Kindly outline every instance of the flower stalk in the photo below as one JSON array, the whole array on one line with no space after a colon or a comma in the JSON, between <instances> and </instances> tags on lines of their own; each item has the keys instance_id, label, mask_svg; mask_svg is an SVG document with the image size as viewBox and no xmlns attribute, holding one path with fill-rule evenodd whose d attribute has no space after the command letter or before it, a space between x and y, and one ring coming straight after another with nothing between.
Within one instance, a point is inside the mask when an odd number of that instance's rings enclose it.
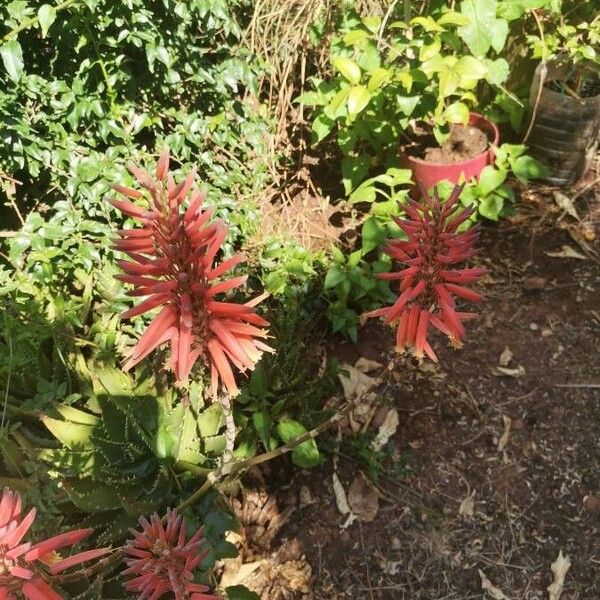
<instances>
[{"instance_id":1,"label":"flower stalk","mask_svg":"<svg viewBox=\"0 0 600 600\"><path fill-rule=\"evenodd\" d=\"M214 208L204 208L205 192L194 191L195 169L177 185L169 173L170 154L165 150L158 160L154 176L132 165L130 169L143 191L120 185L112 186L124 198L111 200L115 207L141 224L141 228L120 230L115 248L130 257L117 263L125 273L117 277L134 288L128 294L144 300L122 314L122 318L132 318L155 309L161 309L128 355L123 369L131 369L160 346L170 345L170 364L179 383L185 383L196 362L202 362L210 369L212 396L216 399L221 383L231 397L239 393L232 367L241 372L252 370L263 353L273 351L265 342L269 323L256 313L255 306L267 296L262 295L243 304L223 300L221 296L245 284L247 276L221 279L225 273L245 260L241 253L215 264L227 234L227 227L222 219L213 219Z\"/></svg>"},{"instance_id":2,"label":"flower stalk","mask_svg":"<svg viewBox=\"0 0 600 600\"><path fill-rule=\"evenodd\" d=\"M442 203L435 189L432 197L421 187L422 199L420 203L410 200L404 208L409 219L393 218L396 223L406 236L406 240L388 240L383 250L395 260L403 265L402 270L376 274L379 279L399 282L399 296L393 305L368 312L365 317L382 317L385 322L396 328L396 347L400 351L407 347L412 348L415 356L420 360L426 355L437 362L437 357L428 340L429 331L434 328L445 334L455 348L461 347L465 332L463 322L475 318L477 314L457 310L457 299L477 302L482 300L483 296L467 287L486 273L486 268L454 268L460 263L475 256L476 252L474 246L479 234L478 225L460 233L459 227L474 213L474 207L460 209L457 204L463 186L456 186L447 201Z\"/></svg>"}]
</instances>

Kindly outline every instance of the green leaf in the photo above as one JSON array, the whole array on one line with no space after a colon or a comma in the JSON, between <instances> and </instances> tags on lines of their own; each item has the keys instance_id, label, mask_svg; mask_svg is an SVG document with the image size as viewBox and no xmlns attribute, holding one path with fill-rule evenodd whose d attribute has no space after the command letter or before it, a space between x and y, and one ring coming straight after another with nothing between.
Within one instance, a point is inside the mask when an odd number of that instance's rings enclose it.
<instances>
[{"instance_id":1,"label":"green leaf","mask_svg":"<svg viewBox=\"0 0 600 600\"><path fill-rule=\"evenodd\" d=\"M333 258L337 264L344 264L345 260L345 257L342 251L336 246L332 246L331 250Z\"/></svg>"},{"instance_id":2,"label":"green leaf","mask_svg":"<svg viewBox=\"0 0 600 600\"><path fill-rule=\"evenodd\" d=\"M430 16L425 17L419 16L414 18L410 21L411 25L419 25L424 28L428 32L442 32L445 30Z\"/></svg>"},{"instance_id":3,"label":"green leaf","mask_svg":"<svg viewBox=\"0 0 600 600\"><path fill-rule=\"evenodd\" d=\"M118 492L111 487L93 481L89 478L81 480L72 478L63 481L63 485L71 501L81 510L86 512L95 513L99 511L114 510L122 507L122 503L118 496Z\"/></svg>"},{"instance_id":4,"label":"green leaf","mask_svg":"<svg viewBox=\"0 0 600 600\"><path fill-rule=\"evenodd\" d=\"M92 426L97 424L100 420L98 416L89 413L67 405L58 403L55 403L54 406L56 410L65 420L73 422Z\"/></svg>"},{"instance_id":5,"label":"green leaf","mask_svg":"<svg viewBox=\"0 0 600 600\"><path fill-rule=\"evenodd\" d=\"M527 155L523 155L514 160L510 161L511 166L514 174L521 182L526 183L532 179L542 178L548 176L548 169L540 162L532 157Z\"/></svg>"},{"instance_id":6,"label":"green leaf","mask_svg":"<svg viewBox=\"0 0 600 600\"><path fill-rule=\"evenodd\" d=\"M437 36L430 45L423 45L419 50L419 60L422 62L429 60L439 54L441 50L441 39Z\"/></svg>"},{"instance_id":7,"label":"green leaf","mask_svg":"<svg viewBox=\"0 0 600 600\"><path fill-rule=\"evenodd\" d=\"M54 7L47 4L43 4L38 11L38 20L42 33L42 37L46 37L48 30L56 18L56 11Z\"/></svg>"},{"instance_id":8,"label":"green leaf","mask_svg":"<svg viewBox=\"0 0 600 600\"><path fill-rule=\"evenodd\" d=\"M224 423L223 412L221 408L218 404L211 404L210 406L198 415L197 422L201 437L215 436Z\"/></svg>"},{"instance_id":9,"label":"green leaf","mask_svg":"<svg viewBox=\"0 0 600 600\"><path fill-rule=\"evenodd\" d=\"M252 592L242 585L238 585L225 588L227 595L228 600L260 600L260 597L256 593Z\"/></svg>"},{"instance_id":10,"label":"green leaf","mask_svg":"<svg viewBox=\"0 0 600 600\"><path fill-rule=\"evenodd\" d=\"M394 74L394 79L403 85L407 92L411 92L413 81L413 77L410 72L406 71L399 71Z\"/></svg>"},{"instance_id":11,"label":"green leaf","mask_svg":"<svg viewBox=\"0 0 600 600\"><path fill-rule=\"evenodd\" d=\"M371 202L375 201L377 193L372 179L371 179L364 182L357 188L352 193L348 198L349 202L353 203L360 202Z\"/></svg>"},{"instance_id":12,"label":"green leaf","mask_svg":"<svg viewBox=\"0 0 600 600\"><path fill-rule=\"evenodd\" d=\"M380 246L386 240L386 230L375 217L369 217L364 223L361 231L363 252L366 253Z\"/></svg>"},{"instance_id":13,"label":"green leaf","mask_svg":"<svg viewBox=\"0 0 600 600\"><path fill-rule=\"evenodd\" d=\"M380 16L368 16L362 19L363 24L374 34L377 34L381 26L381 22L382 20Z\"/></svg>"},{"instance_id":14,"label":"green leaf","mask_svg":"<svg viewBox=\"0 0 600 600\"><path fill-rule=\"evenodd\" d=\"M332 61L334 66L348 81L354 85L356 85L360 82L361 74L360 67L351 59L344 57L335 57Z\"/></svg>"},{"instance_id":15,"label":"green leaf","mask_svg":"<svg viewBox=\"0 0 600 600\"><path fill-rule=\"evenodd\" d=\"M494 190L505 182L507 175L506 171L497 169L491 165L487 165L482 171L480 175L478 185L481 195L486 196L490 194Z\"/></svg>"},{"instance_id":16,"label":"green leaf","mask_svg":"<svg viewBox=\"0 0 600 600\"><path fill-rule=\"evenodd\" d=\"M19 80L24 68L23 58L21 46L17 40L11 40L0 47L0 56L1 56L6 70L10 78L15 82Z\"/></svg>"},{"instance_id":17,"label":"green leaf","mask_svg":"<svg viewBox=\"0 0 600 600\"><path fill-rule=\"evenodd\" d=\"M545 7L549 4L548 0L502 0L498 5L498 16L508 20L514 20L522 17L526 11Z\"/></svg>"},{"instance_id":18,"label":"green leaf","mask_svg":"<svg viewBox=\"0 0 600 600\"><path fill-rule=\"evenodd\" d=\"M508 24L506 20L497 18L497 0L463 0L460 5L462 14L469 19L469 23L458 29L458 34L465 42L472 53L477 57L484 57L491 47L498 53L503 49L508 33Z\"/></svg>"},{"instance_id":19,"label":"green leaf","mask_svg":"<svg viewBox=\"0 0 600 600\"><path fill-rule=\"evenodd\" d=\"M351 253L348 258L348 266L351 267L355 267L358 265L362 258L362 250L358 250Z\"/></svg>"},{"instance_id":20,"label":"green leaf","mask_svg":"<svg viewBox=\"0 0 600 600\"><path fill-rule=\"evenodd\" d=\"M369 171L371 163L371 157L367 154L362 153L358 156L345 156L341 161L342 180L346 194L349 194L362 182Z\"/></svg>"},{"instance_id":21,"label":"green leaf","mask_svg":"<svg viewBox=\"0 0 600 600\"><path fill-rule=\"evenodd\" d=\"M155 455L160 459L171 458L174 462L178 457L182 435L184 414L187 412L182 404L179 404L169 411L166 411L160 416L157 430L155 436Z\"/></svg>"},{"instance_id":22,"label":"green leaf","mask_svg":"<svg viewBox=\"0 0 600 600\"><path fill-rule=\"evenodd\" d=\"M510 67L507 61L503 58L499 58L495 60L486 59L484 62L487 69L486 80L493 85L502 85L508 78L510 71Z\"/></svg>"},{"instance_id":23,"label":"green leaf","mask_svg":"<svg viewBox=\"0 0 600 600\"><path fill-rule=\"evenodd\" d=\"M125 373L120 369L113 367L105 367L103 368L96 368L93 373L102 387L95 386L96 393L103 392L102 388L111 395L116 396L125 396L133 394L133 382L130 376Z\"/></svg>"},{"instance_id":24,"label":"green leaf","mask_svg":"<svg viewBox=\"0 0 600 600\"><path fill-rule=\"evenodd\" d=\"M406 96L396 95L396 102L398 106L404 115L408 117L411 116L415 109L418 105L420 101L420 96Z\"/></svg>"},{"instance_id":25,"label":"green leaf","mask_svg":"<svg viewBox=\"0 0 600 600\"><path fill-rule=\"evenodd\" d=\"M260 439L266 449L268 449L272 423L270 416L267 411L263 409L263 410L254 412L252 415L253 423Z\"/></svg>"},{"instance_id":26,"label":"green leaf","mask_svg":"<svg viewBox=\"0 0 600 600\"><path fill-rule=\"evenodd\" d=\"M81 449L89 443L94 431L94 426L86 424L60 420L46 416L42 416L41 420L55 438L59 440L64 445L72 449Z\"/></svg>"},{"instance_id":27,"label":"green leaf","mask_svg":"<svg viewBox=\"0 0 600 600\"><path fill-rule=\"evenodd\" d=\"M337 92L333 97L331 101L324 109L326 116L334 120L345 115L346 113L346 102L351 89L352 88L346 87Z\"/></svg>"},{"instance_id":28,"label":"green leaf","mask_svg":"<svg viewBox=\"0 0 600 600\"><path fill-rule=\"evenodd\" d=\"M203 463L205 458L199 450L200 446L200 441L197 430L197 422L194 414L192 410L188 409L184 412L180 443L179 444L179 451L177 457L177 461L184 461L193 464L199 464Z\"/></svg>"},{"instance_id":29,"label":"green leaf","mask_svg":"<svg viewBox=\"0 0 600 600\"><path fill-rule=\"evenodd\" d=\"M477 59L471 56L462 56L457 62L454 68L461 78L461 80L469 79L476 80L483 78L487 75L488 71L485 65Z\"/></svg>"},{"instance_id":30,"label":"green leaf","mask_svg":"<svg viewBox=\"0 0 600 600\"><path fill-rule=\"evenodd\" d=\"M442 15L437 21L438 25L444 26L447 25L451 25L464 26L469 24L470 22L469 18L462 14L458 12L450 10Z\"/></svg>"},{"instance_id":31,"label":"green leaf","mask_svg":"<svg viewBox=\"0 0 600 600\"><path fill-rule=\"evenodd\" d=\"M335 121L328 117L323 113L316 117L313 121L312 128L312 142L316 144L322 141L331 131L335 125Z\"/></svg>"},{"instance_id":32,"label":"green leaf","mask_svg":"<svg viewBox=\"0 0 600 600\"><path fill-rule=\"evenodd\" d=\"M381 66L381 57L377 45L374 41L369 41L358 60L358 64L361 69L369 74L373 72Z\"/></svg>"},{"instance_id":33,"label":"green leaf","mask_svg":"<svg viewBox=\"0 0 600 600\"><path fill-rule=\"evenodd\" d=\"M370 92L373 92L386 83L391 79L391 72L387 69L382 68L380 67L372 73L368 83L367 88Z\"/></svg>"},{"instance_id":34,"label":"green leaf","mask_svg":"<svg viewBox=\"0 0 600 600\"><path fill-rule=\"evenodd\" d=\"M302 468L311 468L319 464L319 451L313 438L304 442L292 450L292 461L298 466ZM286 445L306 433L306 428L298 422L290 419L286 419L279 422L277 426L277 433Z\"/></svg>"},{"instance_id":35,"label":"green leaf","mask_svg":"<svg viewBox=\"0 0 600 600\"><path fill-rule=\"evenodd\" d=\"M371 37L371 34L363 29L356 29L351 31L350 31L344 35L343 40L344 44L349 45L354 45L367 39Z\"/></svg>"},{"instance_id":36,"label":"green leaf","mask_svg":"<svg viewBox=\"0 0 600 600\"><path fill-rule=\"evenodd\" d=\"M497 220L504 205L504 199L499 195L494 193L492 194L481 198L478 207L479 213L486 218L493 220Z\"/></svg>"},{"instance_id":37,"label":"green leaf","mask_svg":"<svg viewBox=\"0 0 600 600\"><path fill-rule=\"evenodd\" d=\"M412 173L410 169L403 169L391 167L385 173L392 178L394 186L411 183L412 177Z\"/></svg>"},{"instance_id":38,"label":"green leaf","mask_svg":"<svg viewBox=\"0 0 600 600\"><path fill-rule=\"evenodd\" d=\"M455 102L446 107L444 113L444 117L447 122L454 123L461 123L466 125L468 123L470 111L467 105L461 102Z\"/></svg>"},{"instance_id":39,"label":"green leaf","mask_svg":"<svg viewBox=\"0 0 600 600\"><path fill-rule=\"evenodd\" d=\"M366 86L359 85L351 88L348 98L347 105L349 114L355 116L364 110L368 104L371 98L371 95Z\"/></svg>"}]
</instances>

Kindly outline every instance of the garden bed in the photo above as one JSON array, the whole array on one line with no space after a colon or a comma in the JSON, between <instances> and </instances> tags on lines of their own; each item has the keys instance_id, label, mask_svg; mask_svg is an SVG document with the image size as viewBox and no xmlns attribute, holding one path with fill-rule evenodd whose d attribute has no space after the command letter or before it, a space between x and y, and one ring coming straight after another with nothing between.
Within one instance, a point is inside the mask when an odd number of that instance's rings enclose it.
<instances>
[{"instance_id":1,"label":"garden bed","mask_svg":"<svg viewBox=\"0 0 600 600\"><path fill-rule=\"evenodd\" d=\"M356 522L343 529L346 516L339 513L332 485L333 466L330 459L317 471L299 472L285 459L271 465L264 475L281 512L290 513L271 550L293 542L297 559L304 553L312 571L310 593L296 597L321 598L420 599L482 598L480 570L509 598L547 598L546 587L553 581L550 566L561 551L572 559L562 600L600 596L600 559L597 546L598 513L593 501L588 500L591 510L584 509L583 497L600 494L600 475L597 468L596 441L600 435L599 368L595 361L600 320L597 300L600 275L597 259L549 257L571 241L552 225L540 225L538 215L523 226L522 220L484 229L481 246L490 273L481 318L469 328L469 338L461 352L438 345L440 366L425 362L419 369L409 357L397 369L397 380L379 389L379 401L398 410L401 425L390 443L389 456L378 476L379 510L373 522ZM362 329L357 346L331 341L329 352L352 365L360 357L380 362L393 352L393 335L377 323ZM358 473L357 452L347 451L343 443L338 462L338 475L346 491ZM405 465L401 476L391 474L393 462Z\"/></svg>"}]
</instances>

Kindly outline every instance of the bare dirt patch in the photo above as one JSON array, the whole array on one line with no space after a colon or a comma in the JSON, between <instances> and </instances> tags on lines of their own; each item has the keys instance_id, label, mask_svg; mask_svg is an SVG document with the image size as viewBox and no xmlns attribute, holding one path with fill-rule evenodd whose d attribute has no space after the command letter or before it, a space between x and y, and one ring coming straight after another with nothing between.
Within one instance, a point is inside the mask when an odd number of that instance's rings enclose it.
<instances>
[{"instance_id":1,"label":"bare dirt patch","mask_svg":"<svg viewBox=\"0 0 600 600\"><path fill-rule=\"evenodd\" d=\"M511 223L483 227L480 257L491 273L483 285L488 300L480 307L481 318L470 325L464 349L457 351L447 348L441 338L434 341L441 365L426 362L419 366L411 357L404 357L393 377L378 390L378 402L387 410L395 408L400 416L398 430L388 443L384 468L374 482L379 493L379 509L373 522L355 521L344 528L347 517L339 512L332 484L333 465L329 459L320 469L302 473L286 457L266 468L266 485L286 518L273 542L273 550L293 542L296 560L310 564L310 590L297 590L281 597L327 600L358 597L373 600L461 600L491 598L482 591L482 584L512 600L545 600L554 577L550 566L561 552L572 560L560 600L600 599L600 468L600 365L597 358L600 323L600 268L590 239L589 254L577 245L571 233L556 228L557 211L550 194L546 209L531 206ZM333 339L329 351L351 365L360 357L385 363L393 352L392 332L375 322L362 330L358 346ZM336 472L347 493L364 465L342 443ZM571 245L582 258L557 257L565 245ZM581 209L594 209L594 190L587 191ZM382 420L373 419L373 434Z\"/></svg>"}]
</instances>

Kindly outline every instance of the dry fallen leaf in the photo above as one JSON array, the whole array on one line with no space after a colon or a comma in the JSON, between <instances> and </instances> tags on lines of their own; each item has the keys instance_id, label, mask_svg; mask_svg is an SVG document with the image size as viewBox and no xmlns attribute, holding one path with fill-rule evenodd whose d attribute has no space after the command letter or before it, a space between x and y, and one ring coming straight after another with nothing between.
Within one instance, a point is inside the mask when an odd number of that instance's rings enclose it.
<instances>
[{"instance_id":1,"label":"dry fallen leaf","mask_svg":"<svg viewBox=\"0 0 600 600\"><path fill-rule=\"evenodd\" d=\"M401 569L402 563L401 561L391 561L387 559L383 558L379 561L379 565L383 573L393 576L399 573Z\"/></svg>"},{"instance_id":2,"label":"dry fallen leaf","mask_svg":"<svg viewBox=\"0 0 600 600\"><path fill-rule=\"evenodd\" d=\"M375 450L381 450L387 443L391 436L395 434L398 428L399 422L399 417L396 409L390 409L387 413L383 423L381 425L376 436L371 443L371 447Z\"/></svg>"},{"instance_id":3,"label":"dry fallen leaf","mask_svg":"<svg viewBox=\"0 0 600 600\"><path fill-rule=\"evenodd\" d=\"M573 258L586 260L586 257L572 248L571 246L567 245L563 245L560 251L550 252L546 250L545 254L550 257L561 258Z\"/></svg>"},{"instance_id":4,"label":"dry fallen leaf","mask_svg":"<svg viewBox=\"0 0 600 600\"><path fill-rule=\"evenodd\" d=\"M580 219L573 202L570 198L561 192L556 189L553 193L553 197L555 202L560 209L574 218L579 221Z\"/></svg>"},{"instance_id":5,"label":"dry fallen leaf","mask_svg":"<svg viewBox=\"0 0 600 600\"><path fill-rule=\"evenodd\" d=\"M475 500L474 498L477 490L473 490L472 492L463 499L459 507L459 515L463 515L469 517L474 517Z\"/></svg>"},{"instance_id":6,"label":"dry fallen leaf","mask_svg":"<svg viewBox=\"0 0 600 600\"><path fill-rule=\"evenodd\" d=\"M512 422L511 418L505 415L502 415L504 425L504 429L503 433L498 442L497 449L500 452L504 451L508 443L510 436Z\"/></svg>"},{"instance_id":7,"label":"dry fallen leaf","mask_svg":"<svg viewBox=\"0 0 600 600\"><path fill-rule=\"evenodd\" d=\"M339 378L342 385L345 397L347 401L351 401L367 392L372 386L375 379L367 375L355 367L344 363L341 367L343 372L339 373ZM367 397L373 396L373 393L367 395Z\"/></svg>"},{"instance_id":8,"label":"dry fallen leaf","mask_svg":"<svg viewBox=\"0 0 600 600\"><path fill-rule=\"evenodd\" d=\"M362 357L357 360L355 364L355 368L364 373L368 373L373 371L382 369L383 365L379 362L368 359L364 357Z\"/></svg>"},{"instance_id":9,"label":"dry fallen leaf","mask_svg":"<svg viewBox=\"0 0 600 600\"><path fill-rule=\"evenodd\" d=\"M317 501L313 497L309 489L306 485L302 485L300 489L299 496L299 503L300 509L315 503Z\"/></svg>"},{"instance_id":10,"label":"dry fallen leaf","mask_svg":"<svg viewBox=\"0 0 600 600\"><path fill-rule=\"evenodd\" d=\"M494 600L511 600L499 588L495 587L485 574L480 568L478 572L481 579L482 589L488 593Z\"/></svg>"},{"instance_id":11,"label":"dry fallen leaf","mask_svg":"<svg viewBox=\"0 0 600 600\"><path fill-rule=\"evenodd\" d=\"M229 569L226 567L220 582L220 586L224 588L226 587L240 585L253 573L266 562L264 559L239 565L235 564L235 569ZM225 561L227 566L229 561ZM229 559L234 561L237 559Z\"/></svg>"},{"instance_id":12,"label":"dry fallen leaf","mask_svg":"<svg viewBox=\"0 0 600 600\"><path fill-rule=\"evenodd\" d=\"M554 582L546 588L549 594L549 600L559 600L564 588L565 577L571 566L571 562L568 556L563 556L561 549L557 558L554 563L550 566L554 576Z\"/></svg>"},{"instance_id":13,"label":"dry fallen leaf","mask_svg":"<svg viewBox=\"0 0 600 600\"><path fill-rule=\"evenodd\" d=\"M333 484L333 488L335 496L337 508L342 515L350 514L351 510L349 505L346 493L341 482L338 477L337 472L334 472L332 476Z\"/></svg>"},{"instance_id":14,"label":"dry fallen leaf","mask_svg":"<svg viewBox=\"0 0 600 600\"><path fill-rule=\"evenodd\" d=\"M507 345L504 350L502 352L499 358L499 365L502 367L507 367L513 357L513 353L512 352Z\"/></svg>"},{"instance_id":15,"label":"dry fallen leaf","mask_svg":"<svg viewBox=\"0 0 600 600\"><path fill-rule=\"evenodd\" d=\"M600 498L596 496L592 496L586 495L583 500L584 507L590 512L595 513L600 513Z\"/></svg>"},{"instance_id":16,"label":"dry fallen leaf","mask_svg":"<svg viewBox=\"0 0 600 600\"><path fill-rule=\"evenodd\" d=\"M366 522L372 522L375 518L379 509L379 494L377 490L363 473L360 470L349 488L348 497L348 502L353 512L359 521Z\"/></svg>"},{"instance_id":17,"label":"dry fallen leaf","mask_svg":"<svg viewBox=\"0 0 600 600\"><path fill-rule=\"evenodd\" d=\"M516 368L510 368L499 366L495 368L495 374L501 376L520 377L526 374L525 368L521 364Z\"/></svg>"}]
</instances>

